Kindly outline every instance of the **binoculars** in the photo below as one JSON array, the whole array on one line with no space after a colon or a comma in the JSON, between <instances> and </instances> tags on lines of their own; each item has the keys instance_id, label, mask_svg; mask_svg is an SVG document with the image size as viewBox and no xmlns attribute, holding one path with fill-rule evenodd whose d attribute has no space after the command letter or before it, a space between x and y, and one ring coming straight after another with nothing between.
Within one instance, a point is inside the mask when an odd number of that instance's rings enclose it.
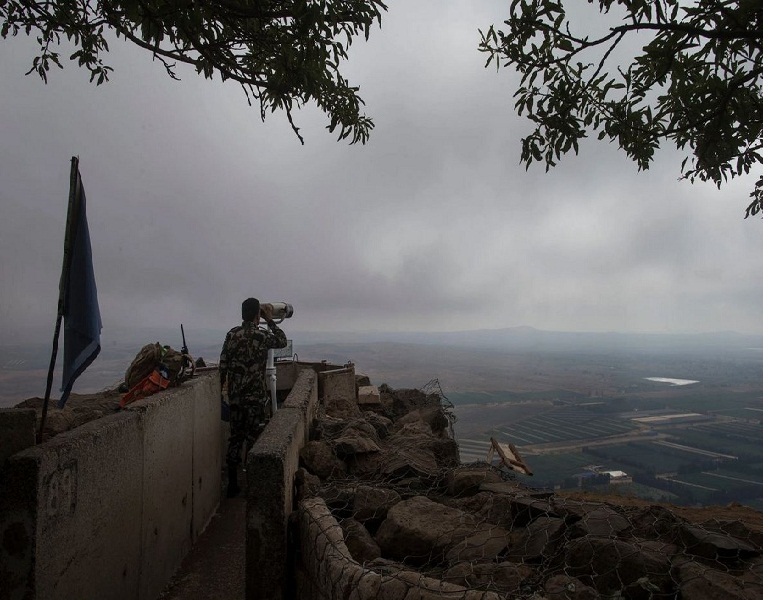
<instances>
[{"instance_id":1,"label":"binoculars","mask_svg":"<svg viewBox=\"0 0 769 600\"><path fill-rule=\"evenodd\" d=\"M272 320L279 321L289 318L293 315L293 307L291 304L282 302L261 303L262 309L268 306L272 308Z\"/></svg>"}]
</instances>

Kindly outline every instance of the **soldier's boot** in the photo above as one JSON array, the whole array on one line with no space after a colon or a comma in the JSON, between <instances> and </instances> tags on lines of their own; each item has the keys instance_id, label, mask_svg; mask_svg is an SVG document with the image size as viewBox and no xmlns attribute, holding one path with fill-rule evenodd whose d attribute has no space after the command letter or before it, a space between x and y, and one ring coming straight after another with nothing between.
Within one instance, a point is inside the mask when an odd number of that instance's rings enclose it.
<instances>
[{"instance_id":1,"label":"soldier's boot","mask_svg":"<svg viewBox=\"0 0 769 600\"><path fill-rule=\"evenodd\" d=\"M237 465L228 465L228 478L227 497L232 498L238 496L241 490L238 484L238 469Z\"/></svg>"}]
</instances>

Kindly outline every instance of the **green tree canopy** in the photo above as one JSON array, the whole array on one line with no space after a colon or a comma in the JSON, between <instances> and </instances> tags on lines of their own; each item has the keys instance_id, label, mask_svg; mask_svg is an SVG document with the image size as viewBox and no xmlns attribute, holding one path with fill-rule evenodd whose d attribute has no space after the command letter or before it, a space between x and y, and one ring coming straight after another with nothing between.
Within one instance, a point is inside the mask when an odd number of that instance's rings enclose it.
<instances>
[{"instance_id":1,"label":"green tree canopy","mask_svg":"<svg viewBox=\"0 0 769 600\"><path fill-rule=\"evenodd\" d=\"M658 0L592 0L566 3L570 11L585 11L589 3L600 13L592 19L568 20L563 0L513 0L504 30L493 26L481 33L480 50L488 55L486 65L511 66L521 74L521 85L515 93L515 108L534 123L534 131L522 140L521 161L528 167L535 161L544 161L548 170L567 152L578 152L580 140L592 130L618 144L641 169L647 169L663 139L671 141L686 154L681 166L682 179L712 181L719 187L725 180L745 174L762 161L763 126L762 69L762 0L702 0L698 1ZM762 176L757 181L744 216L762 213ZM588 29L595 31L603 22L606 26L596 36L578 32Z\"/></svg>"},{"instance_id":2,"label":"green tree canopy","mask_svg":"<svg viewBox=\"0 0 769 600\"><path fill-rule=\"evenodd\" d=\"M374 123L361 112L363 101L355 88L342 75L339 69L355 36L362 33L368 38L370 26L381 23L381 15L388 8L379 0L0 0L0 33L3 38L21 33L35 35L40 46L29 73L37 72L45 82L52 65L62 68L59 43L65 38L76 48L69 58L89 70L97 85L107 80L112 69L103 60L109 49L106 35L110 31L149 51L162 62L170 76L176 78L176 63L188 63L208 79L218 75L223 80L234 80L242 86L249 103L257 101L263 120L268 112L284 111L295 133L302 139L292 117L292 109L313 101L328 115L330 132L338 131L339 138L366 143Z\"/></svg>"}]
</instances>

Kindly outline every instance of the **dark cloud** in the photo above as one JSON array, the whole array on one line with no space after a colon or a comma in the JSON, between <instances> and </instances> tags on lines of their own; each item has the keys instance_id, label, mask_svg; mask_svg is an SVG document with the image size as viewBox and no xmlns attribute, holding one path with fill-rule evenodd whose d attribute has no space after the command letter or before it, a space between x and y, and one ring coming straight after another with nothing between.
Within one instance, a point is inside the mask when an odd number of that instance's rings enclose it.
<instances>
[{"instance_id":1,"label":"dark cloud","mask_svg":"<svg viewBox=\"0 0 769 600\"><path fill-rule=\"evenodd\" d=\"M463 329L528 325L546 329L656 331L757 330L761 329L761 220L741 220L751 181L734 182L720 191L711 186L677 181L681 154L664 147L650 172L642 173L611 146L588 141L547 175L539 164L526 171L519 163L519 142L529 126L513 112L514 72L483 69L484 57L477 52L478 29L504 20L504 7L465 3L423 2L393 6L369 42L356 41L346 73L360 88L376 127L366 147L335 142L318 110L308 106L295 116L307 143L301 146L283 117L274 113L263 124L238 87L205 80L180 67L181 82L171 81L147 53L115 41L109 60L116 70L111 82L97 88L72 63L51 74L48 85L25 75L35 46L24 38L1 41L0 138L0 274L2 278L0 330L11 336L52 330L58 289L70 156L79 155L88 198L94 260L105 329L182 322L223 329L236 322L243 297L291 301L297 309L290 326L300 329Z\"/></svg>"}]
</instances>

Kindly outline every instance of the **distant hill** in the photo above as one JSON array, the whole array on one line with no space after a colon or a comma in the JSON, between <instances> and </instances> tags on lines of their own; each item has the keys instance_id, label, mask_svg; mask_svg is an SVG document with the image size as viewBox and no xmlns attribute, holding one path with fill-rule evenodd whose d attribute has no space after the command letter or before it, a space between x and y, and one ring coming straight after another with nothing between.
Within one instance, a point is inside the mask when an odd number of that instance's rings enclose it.
<instances>
[{"instance_id":1,"label":"distant hill","mask_svg":"<svg viewBox=\"0 0 769 600\"><path fill-rule=\"evenodd\" d=\"M662 376L701 379L708 374L725 374L728 379L752 379L762 364L762 336L725 332L697 334L651 334L542 331L531 327L447 332L321 332L293 331L289 320L285 329L300 360L328 360L332 362L354 362L375 381L397 386L418 387L437 377L452 390L540 390L555 387L585 391L609 389L597 376L605 367L594 363L606 357L624 358L626 364L633 364L637 376ZM120 379L133 358L143 345L157 341L180 349L182 342L179 327L159 328L105 329L102 336L102 353L76 384L76 392L94 392L111 385ZM33 395L43 395L51 344L11 344L0 341L0 405L8 405ZM192 355L213 362L217 361L225 332L185 325L186 340ZM54 383L54 396L61 382L58 371ZM698 361L697 365L681 365L679 361ZM63 352L61 347L57 363L60 369Z\"/></svg>"},{"instance_id":2,"label":"distant hill","mask_svg":"<svg viewBox=\"0 0 769 600\"><path fill-rule=\"evenodd\" d=\"M314 332L296 332L293 336L295 340L310 343L328 342L347 343L393 342L466 347L499 350L610 352L636 352L641 351L668 352L722 353L726 351L743 351L762 347L762 335L751 335L732 332L721 332L690 334L595 332L570 332L548 331L523 326L503 329L487 329L446 332L371 332L365 333L343 332L324 333Z\"/></svg>"}]
</instances>

